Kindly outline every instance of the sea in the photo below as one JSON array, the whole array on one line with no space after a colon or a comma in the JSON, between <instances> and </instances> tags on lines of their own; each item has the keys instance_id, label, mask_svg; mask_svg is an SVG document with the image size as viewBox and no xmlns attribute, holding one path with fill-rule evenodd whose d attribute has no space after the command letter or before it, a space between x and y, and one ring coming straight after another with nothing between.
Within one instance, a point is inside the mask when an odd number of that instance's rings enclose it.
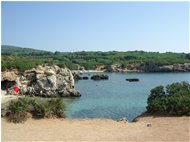
<instances>
[{"instance_id":1,"label":"sea","mask_svg":"<svg viewBox=\"0 0 190 142\"><path fill-rule=\"evenodd\" d=\"M66 116L71 119L76 118L108 118L116 120L118 119L127 118L128 121L132 121L136 117L146 111L147 99L150 94L150 90L157 86L161 85L165 86L172 83L184 81L190 82L190 73L102 73L109 76L109 80L103 80L95 81L90 79L91 76L98 73L87 73L82 76L88 76L90 80L80 80L75 82L75 86L80 92L82 96L75 98L64 98L63 100L66 105ZM129 82L125 80L128 78L137 78L140 80L137 82Z\"/></svg>"}]
</instances>

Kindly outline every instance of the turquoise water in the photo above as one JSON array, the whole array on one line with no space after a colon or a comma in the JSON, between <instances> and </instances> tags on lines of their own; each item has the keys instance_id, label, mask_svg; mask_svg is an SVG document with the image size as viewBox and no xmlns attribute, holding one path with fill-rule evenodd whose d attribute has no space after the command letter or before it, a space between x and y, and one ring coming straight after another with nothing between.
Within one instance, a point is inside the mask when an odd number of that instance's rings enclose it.
<instances>
[{"instance_id":1,"label":"turquoise water","mask_svg":"<svg viewBox=\"0 0 190 142\"><path fill-rule=\"evenodd\" d=\"M66 115L70 118L108 118L117 119L125 117L130 121L134 118L139 115L146 110L146 104L147 98L151 89L159 85L165 85L176 82L181 81L186 81L190 82L190 73L105 73L109 76L109 80L94 81L92 80L81 80L76 82L76 88L80 91L82 95L80 98L68 99L64 99L67 105L67 110ZM124 79L128 78L138 78L141 80L138 82L129 82ZM85 74L88 76L92 76L92 72L91 74Z\"/></svg>"}]
</instances>

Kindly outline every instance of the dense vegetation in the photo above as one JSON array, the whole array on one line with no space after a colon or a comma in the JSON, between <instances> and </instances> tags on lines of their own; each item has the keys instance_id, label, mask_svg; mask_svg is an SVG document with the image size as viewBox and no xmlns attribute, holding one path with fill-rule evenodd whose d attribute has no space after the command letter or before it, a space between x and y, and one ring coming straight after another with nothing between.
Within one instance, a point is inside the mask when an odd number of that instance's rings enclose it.
<instances>
[{"instance_id":1,"label":"dense vegetation","mask_svg":"<svg viewBox=\"0 0 190 142\"><path fill-rule=\"evenodd\" d=\"M83 66L87 69L94 69L98 66L103 64L107 66L108 67L112 64L120 64L124 67L128 66L129 64L136 63L143 63L141 62L147 63L152 62L159 65L166 65L178 63L190 63L190 54L180 53L176 53L168 52L164 53L152 52L137 51L117 52L118 51L102 52L99 51L95 52L88 52L84 51L78 52L60 52L56 51L55 53L51 52L39 50L9 46L2 45L1 47L2 57L1 66L3 71L4 70L14 68L16 68L22 71L35 67L40 64L50 64L48 65L56 64L61 67L65 67L65 66L71 69L78 69L78 65Z\"/></svg>"},{"instance_id":2,"label":"dense vegetation","mask_svg":"<svg viewBox=\"0 0 190 142\"><path fill-rule=\"evenodd\" d=\"M147 104L148 102L147 110L148 112L153 113L167 115L178 115L176 116L186 115L190 116L190 84L186 82L182 82L180 83L175 83L166 86L165 91L163 86L158 86L151 90L151 93L148 99Z\"/></svg>"},{"instance_id":3,"label":"dense vegetation","mask_svg":"<svg viewBox=\"0 0 190 142\"><path fill-rule=\"evenodd\" d=\"M27 98L23 98L16 100L12 100L9 105L7 109L7 113L6 115L7 119L11 122L18 123L26 121L27 119L31 117L36 118L50 118L54 117L63 118L65 117L64 113L65 109L65 105L64 105L62 100L60 99L39 99L41 98L36 99L32 98L29 98L25 97Z\"/></svg>"}]
</instances>

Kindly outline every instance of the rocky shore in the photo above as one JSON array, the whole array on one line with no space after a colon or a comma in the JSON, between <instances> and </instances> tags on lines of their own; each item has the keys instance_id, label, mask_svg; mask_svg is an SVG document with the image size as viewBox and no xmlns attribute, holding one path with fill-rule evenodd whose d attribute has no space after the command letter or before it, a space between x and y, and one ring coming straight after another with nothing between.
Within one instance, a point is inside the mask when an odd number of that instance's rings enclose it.
<instances>
[{"instance_id":1,"label":"rocky shore","mask_svg":"<svg viewBox=\"0 0 190 142\"><path fill-rule=\"evenodd\" d=\"M70 96L80 96L80 95L79 91L75 89L74 85L74 81L79 74L84 73L88 73L117 72L190 72L190 63L179 64L167 65L163 65L161 66L155 63L150 62L148 63L142 63L130 64L126 67L122 65L118 64L113 64L105 70L105 66L102 67L97 70L82 70L72 71L67 68L61 68L55 65L51 66L39 66L30 70L26 70L25 72L21 73L17 70L15 69L2 72L1 77L2 88L6 90L11 87L15 85L19 86L20 90L21 88L21 93L26 94L39 96L50 97L63 96L61 97ZM84 78L78 78L79 80L81 79L85 79L83 80L89 79L86 77Z\"/></svg>"},{"instance_id":2,"label":"rocky shore","mask_svg":"<svg viewBox=\"0 0 190 142\"><path fill-rule=\"evenodd\" d=\"M61 68L57 66L53 65L55 66L39 66L30 70L26 70L24 73L20 73L16 70L2 72L1 79L2 86L4 86L4 89L8 91L8 94L12 93L12 89L11 87L15 85L19 87L20 91L20 94L23 94L32 96L53 97L61 96L62 97L72 96L76 97L81 96L81 95L78 90L75 89L74 79L71 71L67 68Z\"/></svg>"},{"instance_id":3,"label":"rocky shore","mask_svg":"<svg viewBox=\"0 0 190 142\"><path fill-rule=\"evenodd\" d=\"M179 64L167 65L159 65L155 63L150 62L148 63L142 63L130 64L126 67L122 66L124 65L118 64L114 64L109 67L106 71L111 72L190 72L190 63Z\"/></svg>"},{"instance_id":4,"label":"rocky shore","mask_svg":"<svg viewBox=\"0 0 190 142\"><path fill-rule=\"evenodd\" d=\"M107 67L105 65L101 65L96 68L97 69L91 70L85 70L83 66L82 70L77 70L71 71L76 74L89 73L94 73L111 72L190 72L190 63L179 64L165 65L159 65L155 63L151 62L147 62L149 63L136 63L130 64L126 66L125 66L121 64L113 64Z\"/></svg>"}]
</instances>

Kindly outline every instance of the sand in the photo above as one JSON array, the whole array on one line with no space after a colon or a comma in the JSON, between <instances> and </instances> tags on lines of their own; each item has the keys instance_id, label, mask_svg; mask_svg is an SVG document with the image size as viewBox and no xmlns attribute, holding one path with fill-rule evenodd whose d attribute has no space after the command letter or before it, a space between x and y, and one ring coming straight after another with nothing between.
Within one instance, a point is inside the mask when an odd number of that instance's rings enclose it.
<instances>
[{"instance_id":1,"label":"sand","mask_svg":"<svg viewBox=\"0 0 190 142\"><path fill-rule=\"evenodd\" d=\"M190 142L190 117L154 117L148 116L146 117L142 117L136 122L130 123L123 121L118 122L110 119L75 119L71 120L67 119L43 119L39 120L29 119L25 123L21 124L8 123L5 119L1 118L2 124L2 141L63 141L136 141L140 142L147 141L169 141L173 142L176 141Z\"/></svg>"},{"instance_id":2,"label":"sand","mask_svg":"<svg viewBox=\"0 0 190 142\"><path fill-rule=\"evenodd\" d=\"M141 142L145 141L149 142L155 141L180 142L190 142L190 117L156 117L143 115L139 117L137 122L130 123L123 121L118 122L110 119L61 119L39 119L41 120L31 119L27 120L25 123L17 124L7 122L3 117L1 120L1 134L3 142L8 141L113 141L134 141ZM1 103L4 104L13 99L17 99L17 96L9 95L2 95L5 93L1 91Z\"/></svg>"}]
</instances>

